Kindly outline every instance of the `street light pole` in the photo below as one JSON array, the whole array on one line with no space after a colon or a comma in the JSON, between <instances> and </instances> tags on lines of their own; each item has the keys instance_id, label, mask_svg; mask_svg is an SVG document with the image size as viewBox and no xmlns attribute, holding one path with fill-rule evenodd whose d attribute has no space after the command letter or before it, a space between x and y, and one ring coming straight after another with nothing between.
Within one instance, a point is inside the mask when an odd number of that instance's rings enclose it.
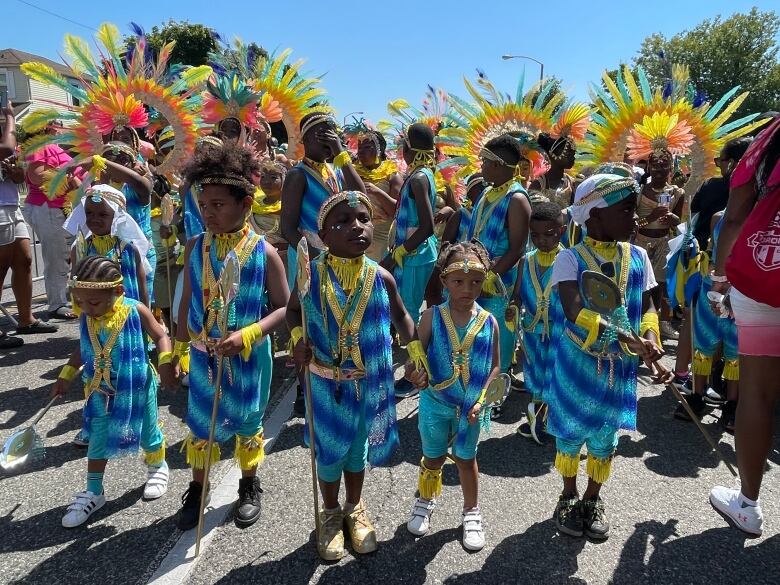
<instances>
[{"instance_id":1,"label":"street light pole","mask_svg":"<svg viewBox=\"0 0 780 585\"><path fill-rule=\"evenodd\" d=\"M544 80L544 63L532 57L521 55L514 55L506 54L501 57L503 60L520 59L524 59L532 61L540 65L540 81Z\"/></svg>"}]
</instances>

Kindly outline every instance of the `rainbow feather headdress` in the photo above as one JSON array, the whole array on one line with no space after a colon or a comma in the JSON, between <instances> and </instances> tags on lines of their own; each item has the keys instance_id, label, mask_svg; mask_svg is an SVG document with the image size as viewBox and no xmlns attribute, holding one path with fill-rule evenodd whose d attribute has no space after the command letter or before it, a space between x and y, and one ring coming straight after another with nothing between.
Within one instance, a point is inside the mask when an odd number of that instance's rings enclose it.
<instances>
[{"instance_id":1,"label":"rainbow feather headdress","mask_svg":"<svg viewBox=\"0 0 780 585\"><path fill-rule=\"evenodd\" d=\"M353 116L353 121L344 125L342 131L348 147L352 152L356 152L360 142L366 139L370 139L375 142L376 150L378 154L380 151L380 146L372 132L377 130L363 118L357 118Z\"/></svg>"},{"instance_id":2,"label":"rainbow feather headdress","mask_svg":"<svg viewBox=\"0 0 780 585\"><path fill-rule=\"evenodd\" d=\"M460 165L460 175L469 175L480 170L480 153L487 142L503 134L509 133L518 139L523 149L523 155L532 165L531 173L532 179L541 175L550 167L546 157L534 140L540 132L547 132L558 138L570 138L574 141L582 139L589 123L589 108L583 104L570 103L562 92L555 91L557 83L552 79L541 80L525 91L524 74L520 78L514 98L501 93L485 75L480 73L475 84L464 78L464 84L474 103L470 103L455 96L450 96L450 123L442 131L437 140L443 152L451 157L445 164Z\"/></svg>"},{"instance_id":3,"label":"rainbow feather headdress","mask_svg":"<svg viewBox=\"0 0 780 585\"><path fill-rule=\"evenodd\" d=\"M207 82L206 90L203 94L203 105L202 114L204 122L208 124L217 124L228 118L235 118L246 127L254 129L260 127L263 119L269 122L278 121L281 117L277 104L266 94L254 91L237 73L231 72L223 75L215 73Z\"/></svg>"},{"instance_id":4,"label":"rainbow feather headdress","mask_svg":"<svg viewBox=\"0 0 780 585\"><path fill-rule=\"evenodd\" d=\"M121 36L115 24L103 23L96 34L97 59L92 53L87 42L69 34L65 36L65 52L71 60L67 65L82 84L77 86L45 64L34 62L22 64L22 71L31 78L44 84L59 87L80 101L80 105L67 113L50 108L34 111L21 122L25 132L36 133L57 118L67 122L64 131L56 135L39 134L26 141L22 148L26 153L34 152L50 144L66 145L78 155L71 164L61 169L51 178L46 192L51 199L61 194L65 188L67 171L78 164L85 157L102 153L104 137L119 127L143 128L149 121L147 108L154 108L170 125L174 138L174 146L157 169L161 174L175 170L193 152L198 133L199 121L196 113L199 102L197 93L210 74L212 69L206 66L187 68L176 66L176 74L172 75L168 63L174 43L169 43L162 48L156 60L148 59L144 38L140 37L132 54L123 60Z\"/></svg>"},{"instance_id":5,"label":"rainbow feather headdress","mask_svg":"<svg viewBox=\"0 0 780 585\"><path fill-rule=\"evenodd\" d=\"M606 71L602 76L602 84L591 84L591 97L596 109L586 142L583 146L584 158L593 164L622 160L629 146L634 157L646 152L649 141L652 151L652 142L659 146L665 141L669 149L684 145L683 150L688 149L690 177L685 186L686 193L694 193L705 179L717 174L714 159L727 141L747 134L764 124L767 120L756 120L758 113L748 115L733 121L728 120L748 96L747 92L738 95L739 86L733 88L714 103L710 103L691 83L688 67L673 64L669 69L670 79L663 87L652 89L642 66L636 67L636 75L625 65L618 70L617 79L613 80Z\"/></svg>"},{"instance_id":6,"label":"rainbow feather headdress","mask_svg":"<svg viewBox=\"0 0 780 585\"><path fill-rule=\"evenodd\" d=\"M224 53L210 55L213 61L223 68L234 67L252 90L262 96L274 109L272 114L261 104L260 108L269 122L281 121L284 125L287 135L287 153L296 158L301 158L303 154L300 131L300 121L307 114L313 111L322 111L329 114L333 111L327 104L326 92L320 85L321 77L314 77L301 72L305 62L302 58L293 62L290 58L293 49L286 49L277 54L267 56L256 53L247 45L236 39L232 52L237 56L232 66L224 61Z\"/></svg>"}]
</instances>

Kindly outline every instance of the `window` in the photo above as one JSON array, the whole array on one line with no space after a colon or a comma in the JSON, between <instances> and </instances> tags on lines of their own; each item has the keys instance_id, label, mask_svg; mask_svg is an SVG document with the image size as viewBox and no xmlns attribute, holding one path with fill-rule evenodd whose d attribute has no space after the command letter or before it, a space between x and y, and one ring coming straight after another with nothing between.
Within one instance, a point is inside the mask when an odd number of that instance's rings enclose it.
<instances>
[{"instance_id":1,"label":"window","mask_svg":"<svg viewBox=\"0 0 780 585\"><path fill-rule=\"evenodd\" d=\"M5 69L0 69L0 89L6 89L9 99L13 100L16 98L15 93L14 80L12 71Z\"/></svg>"},{"instance_id":2,"label":"window","mask_svg":"<svg viewBox=\"0 0 780 585\"><path fill-rule=\"evenodd\" d=\"M80 100L74 96L70 94L70 99L71 105L75 107L79 107L80 105ZM81 85L78 81L70 79L68 80L71 85L75 87L81 87Z\"/></svg>"}]
</instances>

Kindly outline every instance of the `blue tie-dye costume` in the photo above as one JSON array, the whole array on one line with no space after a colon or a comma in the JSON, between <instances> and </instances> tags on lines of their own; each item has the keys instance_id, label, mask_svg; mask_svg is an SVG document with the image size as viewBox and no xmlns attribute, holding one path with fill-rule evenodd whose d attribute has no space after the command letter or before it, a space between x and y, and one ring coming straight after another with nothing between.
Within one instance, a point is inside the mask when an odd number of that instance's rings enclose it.
<instances>
[{"instance_id":1,"label":"blue tie-dye costume","mask_svg":"<svg viewBox=\"0 0 780 585\"><path fill-rule=\"evenodd\" d=\"M386 465L399 443L394 398L390 327L390 305L384 281L375 262L366 257L357 295L373 284L356 337L366 374L357 380L339 382L321 377L312 372L310 376L315 435L317 463L319 467L331 467L345 461L351 451L365 452L365 442L368 448L367 460L373 465ZM333 353L339 349L339 326L322 289L323 278L332 282L338 304L344 310L347 298L334 273L325 263L326 253L311 261L311 288L303 300L308 337L313 349L314 360L329 367L353 369L357 366L350 357L334 361ZM355 302L347 309L346 322L354 323L359 303ZM365 457L362 462L358 461L349 471L359 472L365 464ZM338 478L339 473L335 477L324 476L323 481L333 481ZM357 440L363 441L361 445L353 445Z\"/></svg>"},{"instance_id":2,"label":"blue tie-dye costume","mask_svg":"<svg viewBox=\"0 0 780 585\"><path fill-rule=\"evenodd\" d=\"M525 190L519 182L511 184L506 194L496 201L490 202L487 196L489 187L481 196L472 213L468 236L468 240L477 239L485 246L491 260L503 256L509 249L507 218L510 202L515 193L521 193L527 197ZM505 313L518 278L518 267L516 265L500 276L506 293L493 296L482 294L477 302L495 317L499 327L500 343L501 372L507 372L512 363L517 335L506 326Z\"/></svg>"},{"instance_id":3,"label":"blue tie-dye costume","mask_svg":"<svg viewBox=\"0 0 780 585\"><path fill-rule=\"evenodd\" d=\"M134 189L125 183L121 189L126 198L126 211L136 222L147 237L148 241L152 243L151 208L150 203L143 205ZM150 266L150 270L146 275L147 290L150 304L154 304L154 289L153 284L157 261L155 247L151 245L150 246L146 256Z\"/></svg>"},{"instance_id":4,"label":"blue tie-dye costume","mask_svg":"<svg viewBox=\"0 0 780 585\"><path fill-rule=\"evenodd\" d=\"M427 285L434 268L438 252L438 241L435 235L431 235L413 251L409 252L403 259L403 268L395 266L393 273L402 300L407 311L415 323L419 322L420 311L424 298ZM436 190L433 172L427 168L420 168L409 176L402 187L395 218L395 238L392 244L393 249L402 245L420 225L420 221L416 204L411 191L411 178L418 173L422 173L428 181L428 194L431 210L435 209Z\"/></svg>"},{"instance_id":5,"label":"blue tie-dye costume","mask_svg":"<svg viewBox=\"0 0 780 585\"><path fill-rule=\"evenodd\" d=\"M195 197L192 186L188 186L184 194L184 224L185 236L187 241L205 231L205 227L196 197Z\"/></svg>"},{"instance_id":6,"label":"blue tie-dye costume","mask_svg":"<svg viewBox=\"0 0 780 585\"><path fill-rule=\"evenodd\" d=\"M104 256L116 262L120 265L123 281L124 293L127 298L139 301L141 300L138 279L138 274L136 261L137 249L130 243L116 238L116 245ZM92 236L87 239L87 246L86 255L100 255L94 245Z\"/></svg>"},{"instance_id":7,"label":"blue tie-dye costume","mask_svg":"<svg viewBox=\"0 0 780 585\"><path fill-rule=\"evenodd\" d=\"M272 369L271 344L267 336L254 346L246 362L240 354L224 359L221 392L214 441L222 442L237 434L243 436L253 436L262 430L262 417L268 401ZM186 422L195 438L202 440L208 439L218 361L216 356L194 346L201 339L206 316L203 297L204 277L203 273L204 233L197 237L190 256L189 271L192 290L188 315L188 326L193 345L191 352L188 410ZM249 253L241 267L239 291L229 310L227 328L230 333L259 321L265 312L267 301L265 240L250 230ZM216 245L212 245L209 259L214 276L218 281L224 259L217 259ZM222 338L216 322L206 334L209 339ZM245 426L251 418L253 429Z\"/></svg>"}]
</instances>

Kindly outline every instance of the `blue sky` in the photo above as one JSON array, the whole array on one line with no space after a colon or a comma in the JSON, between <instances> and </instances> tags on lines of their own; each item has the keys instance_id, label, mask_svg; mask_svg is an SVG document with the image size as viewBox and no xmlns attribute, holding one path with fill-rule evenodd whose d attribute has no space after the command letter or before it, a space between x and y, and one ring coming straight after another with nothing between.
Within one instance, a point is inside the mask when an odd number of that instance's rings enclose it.
<instances>
[{"instance_id":1,"label":"blue sky","mask_svg":"<svg viewBox=\"0 0 780 585\"><path fill-rule=\"evenodd\" d=\"M149 28L170 18L206 24L227 38L237 36L246 41L254 41L268 49L294 48L294 56L307 58L306 70L325 75L324 84L340 117L361 110L372 121L386 115L386 102L402 97L419 106L428 83L459 95L464 95L463 76L473 77L477 67L483 70L499 89L513 93L524 66L529 80L539 77L539 65L525 61L501 61L500 56L506 53L529 55L545 63L545 74L561 77L569 93L586 98L588 83L597 80L603 70L631 60L645 37L655 32L672 35L719 14L725 18L736 12L748 12L754 3L737 0L627 2L532 2L504 0L484 2L443 2L299 1L253 2L214 0L139 0L110 2L35 0L4 0L2 46L16 48L59 60L64 32L90 38L92 31L32 8L28 2L94 28L103 21L115 22L124 33L130 20Z\"/></svg>"}]
</instances>

